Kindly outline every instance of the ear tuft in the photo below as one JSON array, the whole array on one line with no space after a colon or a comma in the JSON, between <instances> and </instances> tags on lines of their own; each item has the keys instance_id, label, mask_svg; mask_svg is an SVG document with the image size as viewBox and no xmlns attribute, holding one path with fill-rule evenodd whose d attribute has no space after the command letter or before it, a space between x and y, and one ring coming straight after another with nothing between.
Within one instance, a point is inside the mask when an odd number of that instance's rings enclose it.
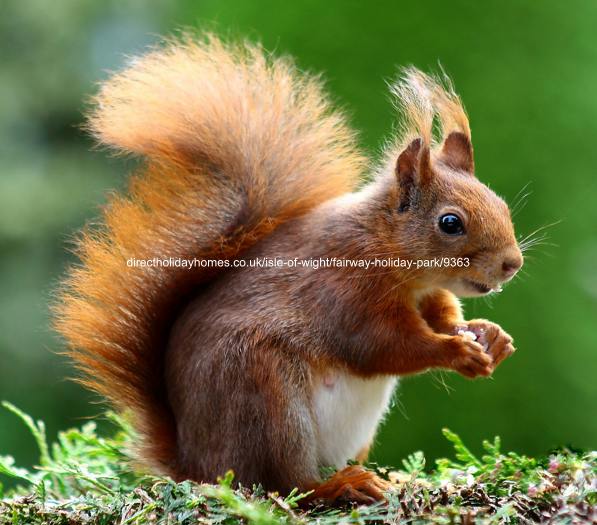
<instances>
[{"instance_id":1,"label":"ear tuft","mask_svg":"<svg viewBox=\"0 0 597 525\"><path fill-rule=\"evenodd\" d=\"M444 141L439 159L444 163L453 169L460 170L470 174L474 174L474 166L473 149L471 141L464 133L458 132L451 132Z\"/></svg>"}]
</instances>

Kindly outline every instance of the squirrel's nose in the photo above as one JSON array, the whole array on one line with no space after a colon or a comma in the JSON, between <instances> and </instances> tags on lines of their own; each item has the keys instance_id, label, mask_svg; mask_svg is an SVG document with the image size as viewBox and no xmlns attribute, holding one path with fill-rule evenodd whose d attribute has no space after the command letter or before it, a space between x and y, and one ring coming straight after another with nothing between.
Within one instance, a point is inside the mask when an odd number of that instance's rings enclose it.
<instances>
[{"instance_id":1,"label":"squirrel's nose","mask_svg":"<svg viewBox=\"0 0 597 525\"><path fill-rule=\"evenodd\" d=\"M505 277L508 278L512 277L521 267L523 263L522 256L519 255L515 257L509 257L504 260L502 264L502 270Z\"/></svg>"}]
</instances>

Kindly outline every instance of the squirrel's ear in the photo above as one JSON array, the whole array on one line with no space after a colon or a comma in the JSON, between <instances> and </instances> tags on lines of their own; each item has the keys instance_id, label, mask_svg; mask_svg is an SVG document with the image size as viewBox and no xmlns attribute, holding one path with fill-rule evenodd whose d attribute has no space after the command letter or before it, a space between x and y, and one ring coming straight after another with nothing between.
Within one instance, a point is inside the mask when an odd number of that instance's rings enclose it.
<instances>
[{"instance_id":1,"label":"squirrel's ear","mask_svg":"<svg viewBox=\"0 0 597 525\"><path fill-rule=\"evenodd\" d=\"M464 134L460 132L453 132L448 135L443 144L439 159L448 166L454 169L463 171L470 174L474 174L474 169L473 148L470 139Z\"/></svg>"},{"instance_id":2,"label":"squirrel's ear","mask_svg":"<svg viewBox=\"0 0 597 525\"><path fill-rule=\"evenodd\" d=\"M430 180L431 174L429 147L423 146L423 139L417 138L410 143L400 154L397 160L395 171L400 189L400 200L399 211L404 211L409 208L415 196L415 190L425 185Z\"/></svg>"}]
</instances>

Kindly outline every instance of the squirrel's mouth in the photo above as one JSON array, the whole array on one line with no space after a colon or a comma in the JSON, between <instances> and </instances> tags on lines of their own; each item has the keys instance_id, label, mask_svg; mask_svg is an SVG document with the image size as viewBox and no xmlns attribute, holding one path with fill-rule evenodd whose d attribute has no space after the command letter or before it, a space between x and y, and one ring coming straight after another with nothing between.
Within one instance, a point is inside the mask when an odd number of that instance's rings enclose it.
<instances>
[{"instance_id":1,"label":"squirrel's mouth","mask_svg":"<svg viewBox=\"0 0 597 525\"><path fill-rule=\"evenodd\" d=\"M489 293L493 291L497 292L501 291L501 287L499 285L494 287L487 284L469 279L464 279L464 281L469 287L473 289L480 294L484 295Z\"/></svg>"}]
</instances>

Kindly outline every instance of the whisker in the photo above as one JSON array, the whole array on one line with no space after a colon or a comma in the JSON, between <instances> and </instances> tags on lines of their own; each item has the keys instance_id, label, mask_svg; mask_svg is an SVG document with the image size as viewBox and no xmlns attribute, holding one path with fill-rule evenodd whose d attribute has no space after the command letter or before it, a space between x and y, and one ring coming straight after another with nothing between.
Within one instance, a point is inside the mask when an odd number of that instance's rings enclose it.
<instances>
[{"instance_id":1,"label":"whisker","mask_svg":"<svg viewBox=\"0 0 597 525\"><path fill-rule=\"evenodd\" d=\"M542 233L537 233L536 236L526 239L518 245L525 246L526 246L536 242L540 242L545 240L549 238L548 234Z\"/></svg>"},{"instance_id":2,"label":"whisker","mask_svg":"<svg viewBox=\"0 0 597 525\"><path fill-rule=\"evenodd\" d=\"M528 197L534 192L530 191L525 193L526 190L533 181L529 181L522 187L513 199L513 203L511 207L511 214L514 218L524 207L528 201Z\"/></svg>"},{"instance_id":3,"label":"whisker","mask_svg":"<svg viewBox=\"0 0 597 525\"><path fill-rule=\"evenodd\" d=\"M521 201L513 207L511 213L513 219L515 217L524 209L528 202L528 197L533 194L531 193L533 192L529 192L525 194L524 194Z\"/></svg>"},{"instance_id":4,"label":"whisker","mask_svg":"<svg viewBox=\"0 0 597 525\"><path fill-rule=\"evenodd\" d=\"M528 181L527 183L523 185L523 186L517 193L514 197L513 200L513 206L515 206L518 204L520 195L527 189L532 182L533 181Z\"/></svg>"},{"instance_id":5,"label":"whisker","mask_svg":"<svg viewBox=\"0 0 597 525\"><path fill-rule=\"evenodd\" d=\"M543 239L537 239L530 242L528 242L524 244L519 246L520 249L523 253L528 250L536 247L540 246L559 247L559 245L547 241Z\"/></svg>"},{"instance_id":6,"label":"whisker","mask_svg":"<svg viewBox=\"0 0 597 525\"><path fill-rule=\"evenodd\" d=\"M548 238L548 232L537 232L530 235L528 235L523 238L519 243L524 244L537 239L539 240Z\"/></svg>"},{"instance_id":7,"label":"whisker","mask_svg":"<svg viewBox=\"0 0 597 525\"><path fill-rule=\"evenodd\" d=\"M546 229L554 226L559 224L563 221L561 219L551 223L547 224L540 227L535 230L518 241L520 245L521 244L532 238L532 237L540 232L542 232Z\"/></svg>"},{"instance_id":8,"label":"whisker","mask_svg":"<svg viewBox=\"0 0 597 525\"><path fill-rule=\"evenodd\" d=\"M537 253L550 254L551 252L543 250L538 250L538 248L559 248L559 245L552 243L537 243L537 244L525 248L521 250L525 257L530 253Z\"/></svg>"}]
</instances>

